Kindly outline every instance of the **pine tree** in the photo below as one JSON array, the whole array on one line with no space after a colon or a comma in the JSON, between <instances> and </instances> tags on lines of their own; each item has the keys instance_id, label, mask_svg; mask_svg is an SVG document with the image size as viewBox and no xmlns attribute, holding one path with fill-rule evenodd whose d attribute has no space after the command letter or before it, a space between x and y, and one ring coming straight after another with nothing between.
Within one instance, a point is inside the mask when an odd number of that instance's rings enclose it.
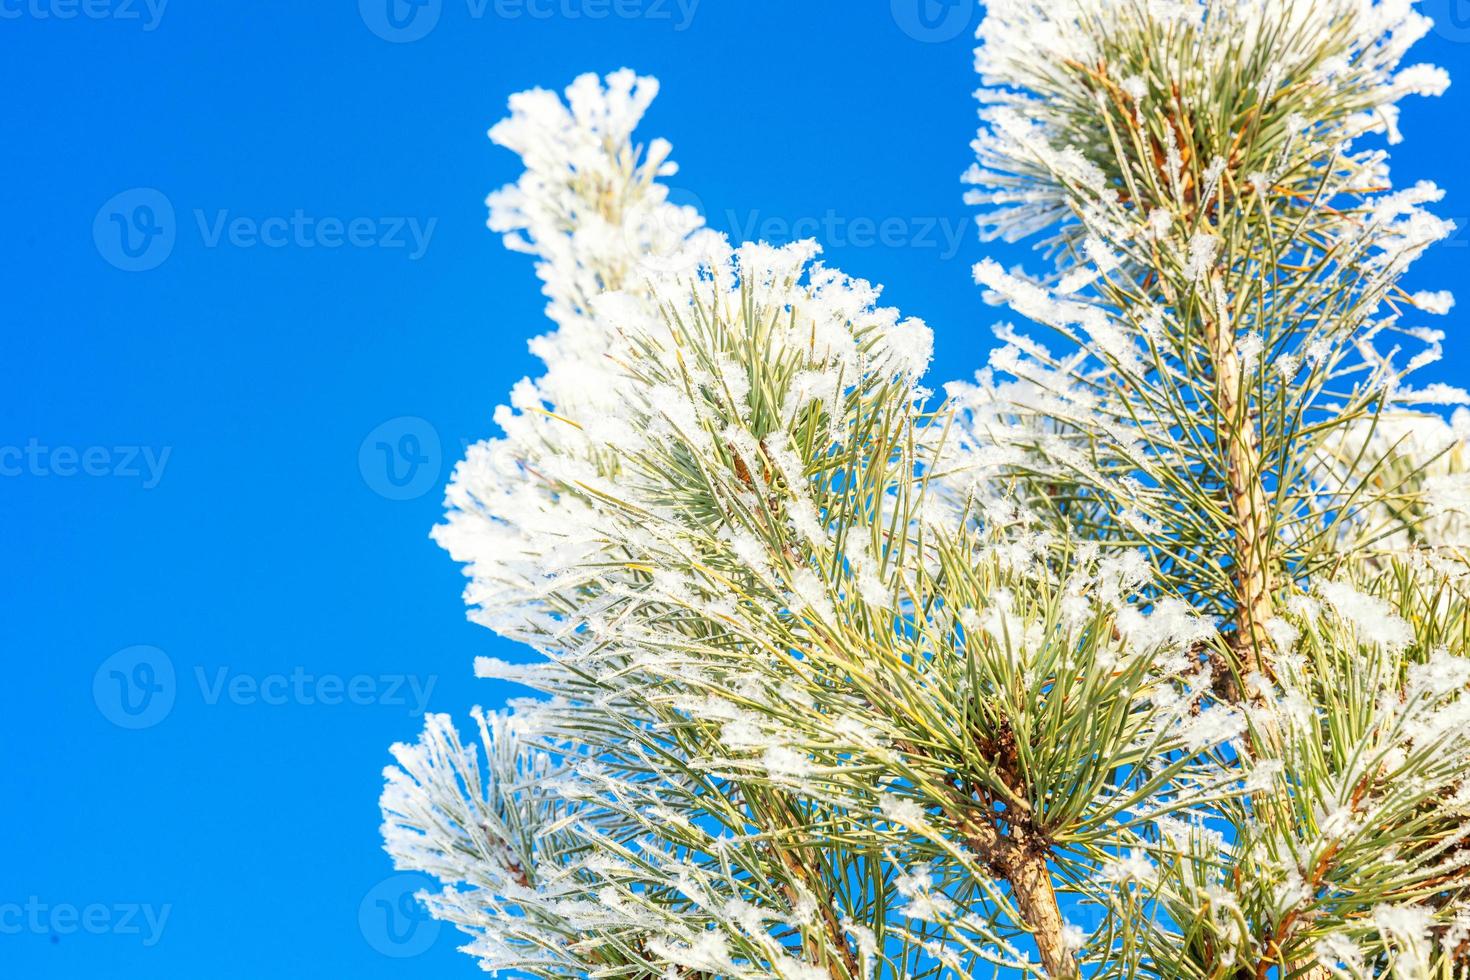
<instances>
[{"instance_id":1,"label":"pine tree","mask_svg":"<svg viewBox=\"0 0 1470 980\"><path fill-rule=\"evenodd\" d=\"M1453 227L1423 210L1441 194L1427 182L1393 191L1382 144L1397 141L1397 101L1446 87L1440 69L1399 63L1429 24L1406 0L993 0L980 30L981 126L969 182L984 236L1039 240L1045 268L975 267L986 296L1049 335L1039 340L1008 324L975 382L925 389L930 330L878 304L878 288L822 265L815 243L732 245L668 199L669 144L632 136L657 84L627 71L518 95L491 137L524 159L520 182L490 196L490 227L535 259L556 331L533 342L546 374L518 385L495 418L504 435L473 446L455 472L437 539L466 569L471 617L540 654L529 666L479 659L475 671L536 692L477 721L472 741L438 715L386 772L384 839L395 863L443 883L420 900L470 937L464 951L506 976L835 980L981 976L1219 978L1470 977L1470 414L1438 415L1466 393L1408 378L1438 356L1441 334L1420 324L1453 300L1400 286L1411 262Z\"/></svg>"}]
</instances>

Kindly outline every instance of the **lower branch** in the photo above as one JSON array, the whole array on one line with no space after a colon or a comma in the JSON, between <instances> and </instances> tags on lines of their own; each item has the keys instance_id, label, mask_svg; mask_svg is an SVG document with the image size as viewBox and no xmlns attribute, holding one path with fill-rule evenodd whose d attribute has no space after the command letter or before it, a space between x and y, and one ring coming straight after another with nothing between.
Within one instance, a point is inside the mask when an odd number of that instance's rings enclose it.
<instances>
[{"instance_id":1,"label":"lower branch","mask_svg":"<svg viewBox=\"0 0 1470 980\"><path fill-rule=\"evenodd\" d=\"M833 980L860 980L862 975L860 966L847 940L844 930L832 904L829 886L821 874L807 864L802 855L773 836L772 849L790 877L818 898L818 910L825 941L808 943L807 954L812 965L823 968ZM782 829L791 829L791 823L777 816L774 806L771 811L773 821ZM785 889L794 908L800 902L800 895L789 886Z\"/></svg>"},{"instance_id":2,"label":"lower branch","mask_svg":"<svg viewBox=\"0 0 1470 980\"><path fill-rule=\"evenodd\" d=\"M1077 964L1065 942L1064 923L1046 860L1046 851L1016 844L1001 860L1008 867L1005 872L1018 906L1037 943L1043 965L1052 978L1074 978L1078 976Z\"/></svg>"},{"instance_id":3,"label":"lower branch","mask_svg":"<svg viewBox=\"0 0 1470 980\"><path fill-rule=\"evenodd\" d=\"M1028 836L1002 835L992 823L979 821L962 812L954 815L967 842L1011 888L1025 927L1030 930L1037 945L1045 972L1054 980L1076 980L1079 976L1078 966L1065 940L1065 926L1047 863L1047 845Z\"/></svg>"}]
</instances>

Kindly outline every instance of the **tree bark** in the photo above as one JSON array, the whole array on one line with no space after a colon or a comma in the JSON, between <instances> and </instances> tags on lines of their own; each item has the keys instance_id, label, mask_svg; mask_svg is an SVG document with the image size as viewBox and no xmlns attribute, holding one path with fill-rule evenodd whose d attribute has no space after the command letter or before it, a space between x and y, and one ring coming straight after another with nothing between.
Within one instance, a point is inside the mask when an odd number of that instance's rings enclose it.
<instances>
[{"instance_id":1,"label":"tree bark","mask_svg":"<svg viewBox=\"0 0 1470 980\"><path fill-rule=\"evenodd\" d=\"M1044 969L1053 980L1076 980L1079 976L1078 966L1066 944L1063 920L1046 858L1047 850L1045 843L1023 836L1002 835L996 827L987 821L977 820L965 808L951 815L970 847L986 861L997 875L1009 883L1025 927L1030 930L1037 945Z\"/></svg>"},{"instance_id":2,"label":"tree bark","mask_svg":"<svg viewBox=\"0 0 1470 980\"><path fill-rule=\"evenodd\" d=\"M1043 965L1049 976L1058 980L1078 977L1077 964L1065 942L1064 924L1044 852L1018 846L1009 857L1010 869L1006 874L1016 901L1037 944Z\"/></svg>"}]
</instances>

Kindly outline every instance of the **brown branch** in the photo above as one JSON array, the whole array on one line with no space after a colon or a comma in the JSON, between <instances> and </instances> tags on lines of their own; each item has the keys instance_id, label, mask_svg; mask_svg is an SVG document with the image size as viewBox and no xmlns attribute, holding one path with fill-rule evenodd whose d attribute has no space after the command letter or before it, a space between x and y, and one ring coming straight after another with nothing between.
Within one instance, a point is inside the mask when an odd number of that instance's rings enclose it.
<instances>
[{"instance_id":1,"label":"brown branch","mask_svg":"<svg viewBox=\"0 0 1470 980\"><path fill-rule=\"evenodd\" d=\"M1077 964L1066 945L1063 920L1047 862L1051 843L1033 827L1032 812L1021 791L1013 733L1004 730L994 745L987 740L983 747L988 755L996 755L1004 783L1012 790L1008 811L1001 812L988 805L978 814L982 803L960 785L956 777L947 783L952 803L945 813L960 835L994 873L1009 884L1025 927L1031 931L1047 974L1056 980L1075 980L1079 975ZM900 750L917 755L912 744L899 743ZM1004 821L1007 833L1002 833L998 823Z\"/></svg>"},{"instance_id":2,"label":"brown branch","mask_svg":"<svg viewBox=\"0 0 1470 980\"><path fill-rule=\"evenodd\" d=\"M996 756L1005 784L1012 789L1009 811L999 812L966 790L955 775L941 782L948 789L951 805L943 809L946 817L966 843L995 875L1009 883L1022 917L1021 925L1033 933L1046 973L1056 980L1075 980L1081 975L1064 939L1064 923L1047 863L1050 842L1032 826L1032 811L1019 789L1018 762L1013 733L1006 729L996 740L983 739L981 746L986 755ZM911 742L899 739L894 746L907 755L932 761ZM1008 833L1002 834L998 821L1005 821Z\"/></svg>"},{"instance_id":3,"label":"brown branch","mask_svg":"<svg viewBox=\"0 0 1470 980\"><path fill-rule=\"evenodd\" d=\"M825 965L833 980L858 980L862 976L861 969L848 943L840 922L832 908L830 902L817 902L829 946L839 951L841 963L833 963L826 955L809 957L822 960L819 965ZM800 879L808 888L812 887L815 877L796 855L779 846L774 846L782 863L793 877ZM786 888L788 899L795 905L799 897L792 888Z\"/></svg>"},{"instance_id":4,"label":"brown branch","mask_svg":"<svg viewBox=\"0 0 1470 980\"><path fill-rule=\"evenodd\" d=\"M963 810L949 814L967 843L997 875L1009 883L1026 927L1031 931L1047 974L1057 980L1073 980L1079 976L1078 967L1064 940L1064 924L1047 861L1049 844L1037 834L1014 825L1010 827L1011 833L1003 835L991 820L975 820L971 812L974 801L963 797Z\"/></svg>"},{"instance_id":5,"label":"brown branch","mask_svg":"<svg viewBox=\"0 0 1470 980\"><path fill-rule=\"evenodd\" d=\"M784 819L774 808L769 808L777 827L766 827L758 818L747 797L745 809L754 822L768 832L769 845L791 878L798 881L818 899L817 904L828 946L839 951L838 961L834 961L822 951L822 947L806 943L807 956L813 965L825 968L832 980L861 980L862 971L839 920L832 906L826 881L803 860L794 848L787 847L770 832L796 829L791 822ZM781 887L794 908L800 897L795 888L788 884ZM773 790L778 806L784 794Z\"/></svg>"}]
</instances>

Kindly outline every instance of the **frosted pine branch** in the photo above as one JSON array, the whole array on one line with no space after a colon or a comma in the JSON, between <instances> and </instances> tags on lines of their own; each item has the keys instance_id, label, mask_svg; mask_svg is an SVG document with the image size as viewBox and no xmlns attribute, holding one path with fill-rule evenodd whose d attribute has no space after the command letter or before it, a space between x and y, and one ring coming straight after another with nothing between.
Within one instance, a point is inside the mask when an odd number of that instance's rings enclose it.
<instances>
[{"instance_id":1,"label":"frosted pine branch","mask_svg":"<svg viewBox=\"0 0 1470 980\"><path fill-rule=\"evenodd\" d=\"M1458 391L1409 383L1443 339L1414 318L1447 310L1450 297L1400 287L1410 263L1449 226L1422 210L1439 196L1429 184L1393 192L1376 138L1396 139L1397 100L1443 88L1438 70L1398 65L1425 23L1407 4L993 2L981 31L985 123L971 180L987 234L1044 235L1053 262L1031 276L982 262L976 276L992 298L1053 334L1043 342L1005 324L989 368L939 402L923 384L932 342L927 326L879 305L879 289L822 265L816 243L732 245L667 200L668 144L633 142L655 84L626 71L518 96L491 136L523 157L524 177L491 197L491 226L536 259L556 331L532 343L547 368L495 415L503 434L473 447L455 472L436 539L466 566L471 617L538 654L529 666L480 659L477 674L521 684L535 695L479 720L479 742L464 745L446 717L432 717L418 745L396 747L383 798L385 842L397 865L440 880L425 905L470 936L466 950L487 970L513 976L834 980L936 977L1464 977L1470 968L1470 585L1465 559L1466 426L1413 407L1455 402Z\"/></svg>"},{"instance_id":2,"label":"frosted pine branch","mask_svg":"<svg viewBox=\"0 0 1470 980\"><path fill-rule=\"evenodd\" d=\"M1268 629L1277 592L1335 559L1340 532L1406 488L1366 478L1361 464L1323 467L1323 458L1365 421L1416 399L1405 378L1438 355L1439 334L1414 322L1416 302L1397 282L1422 250L1453 227L1421 209L1441 196L1429 183L1392 192L1382 150L1355 148L1367 135L1395 129L1398 100L1409 94L1435 94L1446 83L1437 69L1397 67L1406 48L1429 27L1408 3L1277 2L1148 4L1066 0L1059 4L993 3L982 27L978 65L987 86L970 201L989 206L981 226L1009 238L1049 229L1056 271L1033 280L981 262L975 275L993 300L1051 330L1077 354L1054 353L1008 328L978 387L951 389L969 408L977 449L993 458L996 443L1028 450L1017 470L1070 489L1059 497L1065 517L1085 534L1146 546L1203 607L1233 617L1234 670L1270 669ZM1424 348L1405 362L1395 359L1404 340ZM1438 294L1423 303L1431 314L1447 307ZM1031 416L1018 439L1005 429Z\"/></svg>"}]
</instances>

